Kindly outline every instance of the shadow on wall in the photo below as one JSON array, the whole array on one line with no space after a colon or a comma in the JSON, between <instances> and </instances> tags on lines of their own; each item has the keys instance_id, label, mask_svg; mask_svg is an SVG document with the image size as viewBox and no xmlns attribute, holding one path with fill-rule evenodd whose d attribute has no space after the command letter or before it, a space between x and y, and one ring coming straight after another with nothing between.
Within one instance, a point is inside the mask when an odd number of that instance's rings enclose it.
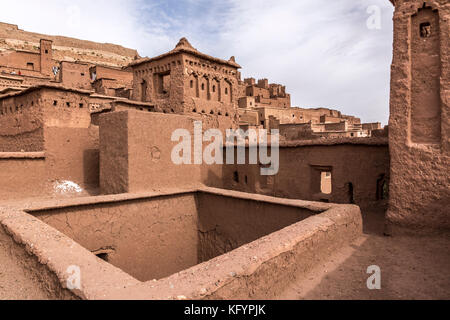
<instances>
[{"instance_id":1,"label":"shadow on wall","mask_svg":"<svg viewBox=\"0 0 450 320\"><path fill-rule=\"evenodd\" d=\"M361 208L380 207L385 208L389 192L388 188L389 176L389 154L387 145L376 146L360 144L361 145L317 145L280 148L280 163L278 175L272 176L264 176L259 172L263 165L224 165L222 169L222 184L216 186L239 191L256 193L285 198L359 205ZM210 173L206 183L210 183L218 173L215 171ZM245 158L248 159L248 152Z\"/></svg>"},{"instance_id":2,"label":"shadow on wall","mask_svg":"<svg viewBox=\"0 0 450 320\"><path fill-rule=\"evenodd\" d=\"M88 149L83 151L83 160L84 184L86 188L98 188L99 184L99 149Z\"/></svg>"}]
</instances>

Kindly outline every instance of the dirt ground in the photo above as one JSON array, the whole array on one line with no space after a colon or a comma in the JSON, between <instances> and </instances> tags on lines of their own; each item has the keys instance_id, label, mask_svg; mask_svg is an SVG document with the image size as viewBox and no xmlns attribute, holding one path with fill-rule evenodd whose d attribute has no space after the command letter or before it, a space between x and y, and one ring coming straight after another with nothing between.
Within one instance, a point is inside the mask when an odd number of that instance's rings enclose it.
<instances>
[{"instance_id":1,"label":"dirt ground","mask_svg":"<svg viewBox=\"0 0 450 320\"><path fill-rule=\"evenodd\" d=\"M300 278L288 288L277 298L290 300L305 299L352 299L364 299L450 299L450 235L441 235L416 237L406 236L387 237L383 235L384 212L364 212L364 235L348 246L341 249L334 253L327 262L320 265L310 272L307 277ZM367 280L372 274L367 274L367 267L377 265L381 270L381 290L368 290L367 285Z\"/></svg>"}]
</instances>

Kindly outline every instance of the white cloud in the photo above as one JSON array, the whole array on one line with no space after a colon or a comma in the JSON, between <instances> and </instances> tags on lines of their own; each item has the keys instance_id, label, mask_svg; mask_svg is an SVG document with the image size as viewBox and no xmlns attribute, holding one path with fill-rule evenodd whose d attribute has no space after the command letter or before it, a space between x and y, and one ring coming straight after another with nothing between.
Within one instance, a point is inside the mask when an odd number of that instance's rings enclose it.
<instances>
[{"instance_id":1,"label":"white cloud","mask_svg":"<svg viewBox=\"0 0 450 320\"><path fill-rule=\"evenodd\" d=\"M232 54L243 67L243 76L266 77L269 81L284 84L292 95L292 104L304 107L330 107L361 117L363 121L381 121L386 125L388 117L390 67L392 47L392 7L387 0L282 0L278 1L258 0L233 0L221 1L187 0L183 1L137 0L132 1L120 0L73 1L63 0L2 0L1 21L17 24L23 29L42 33L64 35L94 41L115 43L138 50L141 55L153 56L172 49L180 37L186 36L197 49L221 58L229 58ZM381 29L368 30L366 23L369 15L366 9L373 4L381 9Z\"/></svg>"}]
</instances>

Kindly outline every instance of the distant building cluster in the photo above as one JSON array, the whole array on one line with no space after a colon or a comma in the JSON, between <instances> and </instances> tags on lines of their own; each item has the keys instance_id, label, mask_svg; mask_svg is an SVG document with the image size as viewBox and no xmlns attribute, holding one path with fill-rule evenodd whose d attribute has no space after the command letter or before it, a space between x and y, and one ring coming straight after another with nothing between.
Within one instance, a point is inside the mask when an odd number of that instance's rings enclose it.
<instances>
[{"instance_id":1,"label":"distant building cluster","mask_svg":"<svg viewBox=\"0 0 450 320\"><path fill-rule=\"evenodd\" d=\"M291 106L291 98L283 85L270 83L266 78L256 81L253 77L241 81L240 66L232 56L229 60L219 59L200 52L194 48L185 38L181 39L173 50L154 58L140 58L136 51L118 46L66 38L53 37L25 32L13 25L0 23L0 34L6 38L0 46L0 96L8 97L12 94L22 96L36 89L27 90L36 86L57 87L60 92L69 91L71 96L79 94L73 101L62 101L66 106L71 105L86 106L89 111L95 113L116 110L120 107L167 113L207 115L214 118L219 128L251 128L280 129L281 139L312 139L332 137L370 137L374 130L381 131L381 124L361 124L359 118L343 115L338 111L325 108L308 109ZM17 112L25 112L28 100L23 103L10 105L6 102L1 102L0 115ZM8 39L7 35L14 36L15 40ZM90 101L84 101L87 94Z\"/></svg>"}]
</instances>

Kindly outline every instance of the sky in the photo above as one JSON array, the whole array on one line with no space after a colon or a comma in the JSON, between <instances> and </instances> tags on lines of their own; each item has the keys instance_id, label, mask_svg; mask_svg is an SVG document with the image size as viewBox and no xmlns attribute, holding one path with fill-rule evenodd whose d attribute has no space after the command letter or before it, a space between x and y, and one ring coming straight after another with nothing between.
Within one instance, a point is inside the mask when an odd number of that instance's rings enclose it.
<instances>
[{"instance_id":1,"label":"sky","mask_svg":"<svg viewBox=\"0 0 450 320\"><path fill-rule=\"evenodd\" d=\"M381 122L386 126L389 115L389 98L390 66L392 59L392 22L393 8L388 0L214 0L39 0L0 0L0 21L19 25L22 30L54 35L62 35L92 41L114 43L138 50L141 56L155 56L173 49L181 37L186 37L195 48L210 55L227 60L233 55L242 67L242 77L268 78L270 83L284 84L291 96L293 106L306 107L326 107L338 110L345 114L358 116L365 122Z\"/></svg>"}]
</instances>

